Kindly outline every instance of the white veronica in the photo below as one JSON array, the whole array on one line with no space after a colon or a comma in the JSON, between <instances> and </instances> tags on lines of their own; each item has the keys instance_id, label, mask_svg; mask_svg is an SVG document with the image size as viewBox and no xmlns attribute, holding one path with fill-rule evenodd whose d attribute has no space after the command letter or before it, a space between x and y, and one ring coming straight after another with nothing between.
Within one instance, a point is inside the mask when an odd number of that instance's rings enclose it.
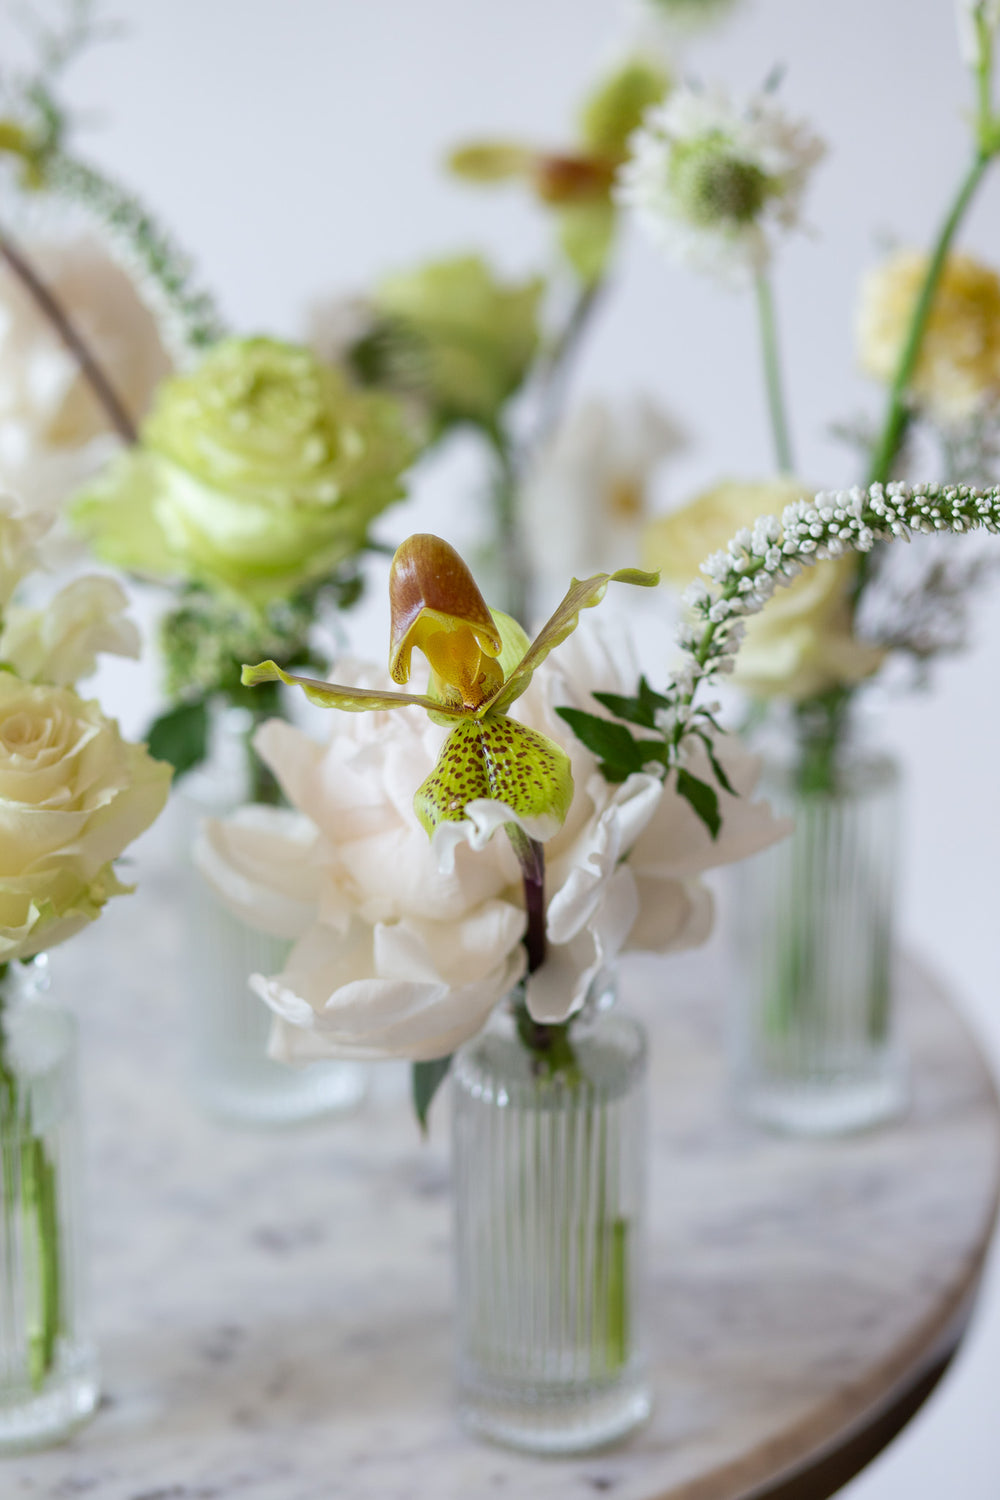
<instances>
[{"instance_id":1,"label":"white veronica","mask_svg":"<svg viewBox=\"0 0 1000 1500\"><path fill-rule=\"evenodd\" d=\"M675 89L662 104L651 109L630 143L630 157L619 174L618 200L631 209L652 239L673 259L736 282L764 269L773 252L775 231L797 226L803 193L812 169L826 151L823 143L806 124L788 118L767 95L754 96L741 110L721 91L705 92L689 86Z\"/></svg>"},{"instance_id":2,"label":"white veronica","mask_svg":"<svg viewBox=\"0 0 1000 1500\"><path fill-rule=\"evenodd\" d=\"M417 708L381 713L332 715L330 744L320 748L290 725L273 720L258 733L256 744L296 811L256 808L206 823L196 850L197 863L227 904L249 923L296 942L281 976L255 976L253 986L275 1013L272 1055L291 1061L336 1057L428 1059L446 1054L480 1030L490 1012L524 972L524 913L518 868L506 838L488 832L512 813L489 802L472 803L468 821L448 827L432 844L412 811L413 792L432 766L443 734ZM577 792L564 828L546 845L548 957L528 988L528 1007L539 1021L561 1021L579 1009L598 970L628 946L664 951L702 942L711 928L711 899L697 878L704 870L762 848L787 831L763 805L723 796L724 831L714 844L687 804L654 776L637 775L613 787L598 774L596 762L554 711L560 705L593 708L592 690L630 691L635 669L591 626L585 626L541 667L517 707L517 717L559 741L571 756ZM722 754L741 791L749 792L756 768L734 744Z\"/></svg>"}]
</instances>

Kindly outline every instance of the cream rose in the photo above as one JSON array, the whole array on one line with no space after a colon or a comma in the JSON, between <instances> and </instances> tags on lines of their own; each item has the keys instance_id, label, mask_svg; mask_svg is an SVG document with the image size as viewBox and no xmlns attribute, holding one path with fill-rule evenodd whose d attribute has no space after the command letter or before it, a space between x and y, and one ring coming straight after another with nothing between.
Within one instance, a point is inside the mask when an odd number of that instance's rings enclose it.
<instances>
[{"instance_id":1,"label":"cream rose","mask_svg":"<svg viewBox=\"0 0 1000 1500\"><path fill-rule=\"evenodd\" d=\"M884 650L856 638L852 631L852 597L858 558L850 555L805 570L790 586L775 593L761 613L746 619L746 637L737 658L734 679L750 696L784 698L799 701L863 680L877 670L885 656ZM725 481L649 525L644 541L644 565L659 567L665 579L680 590L699 577L702 561L727 543L738 530L766 514L780 515L786 506L814 491L795 479L778 479L764 483Z\"/></svg>"},{"instance_id":2,"label":"cream rose","mask_svg":"<svg viewBox=\"0 0 1000 1500\"><path fill-rule=\"evenodd\" d=\"M171 768L151 759L144 747L123 741L115 722L104 717L97 702L86 702L68 688L26 684L8 672L0 674L0 963L25 958L59 944L96 917L109 897L127 891L114 874L113 863L127 845L151 824L166 802Z\"/></svg>"}]
</instances>

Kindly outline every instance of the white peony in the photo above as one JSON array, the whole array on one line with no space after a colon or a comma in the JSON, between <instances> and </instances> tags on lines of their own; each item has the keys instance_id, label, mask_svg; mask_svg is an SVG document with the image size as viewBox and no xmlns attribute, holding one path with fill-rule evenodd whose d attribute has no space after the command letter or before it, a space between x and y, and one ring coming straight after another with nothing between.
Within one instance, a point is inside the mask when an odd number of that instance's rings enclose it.
<instances>
[{"instance_id":1,"label":"white peony","mask_svg":"<svg viewBox=\"0 0 1000 1500\"><path fill-rule=\"evenodd\" d=\"M413 793L433 764L443 735L418 708L332 716L332 739L324 749L289 725L273 720L258 732L256 748L278 778L296 813L256 807L205 825L196 852L197 863L224 900L249 924L297 940L283 973L276 977L255 976L253 985L277 1016L272 1054L291 1062L331 1056L432 1058L446 1054L479 1031L495 1005L523 974L525 918L518 866L499 825L514 815L497 803L472 802L466 822L439 826L433 845L413 814ZM579 1009L597 972L629 946L665 952L705 941L712 924L711 900L698 878L705 870L760 849L788 831L763 805L722 794L723 832L714 843L686 802L653 775L632 776L622 787L605 783L593 758L554 711L559 705L593 708L592 691L631 692L637 677L631 658L596 629L584 626L541 667L516 707L518 718L558 741L570 755L577 792L564 827L546 846L548 957L528 985L528 1009L541 1021L562 1021ZM756 766L734 742L720 752L740 791L751 791Z\"/></svg>"},{"instance_id":2,"label":"white peony","mask_svg":"<svg viewBox=\"0 0 1000 1500\"><path fill-rule=\"evenodd\" d=\"M29 293L8 268L0 266L0 484L18 493L32 507L53 508L106 460L116 443L108 421L73 356ZM134 420L143 417L155 388L171 367L153 316L125 272L95 239L82 238L62 243L29 244L26 251L32 265L80 331Z\"/></svg>"},{"instance_id":3,"label":"white peony","mask_svg":"<svg viewBox=\"0 0 1000 1500\"><path fill-rule=\"evenodd\" d=\"M825 153L825 146L805 123L789 119L768 96L756 96L739 110L722 91L707 92L688 86L674 90L663 104L652 108L630 142L630 157L619 174L618 201L633 210L641 226L670 258L738 283L764 270L773 253L775 230L788 230L798 225L801 200L812 169Z\"/></svg>"}]
</instances>

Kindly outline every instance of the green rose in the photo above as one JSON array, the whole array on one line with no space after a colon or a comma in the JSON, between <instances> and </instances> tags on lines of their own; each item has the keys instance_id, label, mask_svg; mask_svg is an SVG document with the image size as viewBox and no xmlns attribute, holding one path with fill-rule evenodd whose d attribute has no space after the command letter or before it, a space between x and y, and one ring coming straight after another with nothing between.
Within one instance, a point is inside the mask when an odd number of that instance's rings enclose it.
<instances>
[{"instance_id":1,"label":"green rose","mask_svg":"<svg viewBox=\"0 0 1000 1500\"><path fill-rule=\"evenodd\" d=\"M259 606L291 594L330 573L363 547L370 522L403 493L400 476L414 452L399 406L388 396L354 389L339 371L322 363L307 349L263 337L227 340L214 347L193 371L164 380L142 431L139 446L119 456L73 503L74 518L104 561L154 577L197 581Z\"/></svg>"},{"instance_id":2,"label":"green rose","mask_svg":"<svg viewBox=\"0 0 1000 1500\"><path fill-rule=\"evenodd\" d=\"M429 263L414 271L395 274L382 282L374 297L375 314L384 322L380 340L389 352L389 380L395 372L411 393L423 396L440 425L462 420L491 425L506 401L522 386L539 346L538 312L544 284L540 277L509 285L500 281L482 258L473 255ZM401 357L392 359L394 345Z\"/></svg>"}]
</instances>

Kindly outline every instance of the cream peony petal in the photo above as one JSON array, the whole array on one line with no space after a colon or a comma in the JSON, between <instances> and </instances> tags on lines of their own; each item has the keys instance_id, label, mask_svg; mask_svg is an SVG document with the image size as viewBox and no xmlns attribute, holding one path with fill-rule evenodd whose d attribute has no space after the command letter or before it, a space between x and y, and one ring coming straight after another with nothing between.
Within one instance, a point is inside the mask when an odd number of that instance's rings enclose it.
<instances>
[{"instance_id":1,"label":"cream peony petal","mask_svg":"<svg viewBox=\"0 0 1000 1500\"><path fill-rule=\"evenodd\" d=\"M621 865L604 885L601 899L586 927L567 944L549 944L545 963L527 979L526 1003L531 1016L540 1023L557 1024L564 1022L581 1009L591 986L601 969L614 960L622 949L639 913L639 899L634 878L627 865Z\"/></svg>"},{"instance_id":2,"label":"cream peony petal","mask_svg":"<svg viewBox=\"0 0 1000 1500\"><path fill-rule=\"evenodd\" d=\"M618 866L653 817L663 795L663 783L656 777L638 773L613 789L600 777L593 778L587 789L595 805L610 794L610 801L588 825L573 847L552 871L568 869L549 902L547 910L547 935L553 943L567 942L588 922L603 896L603 890Z\"/></svg>"},{"instance_id":3,"label":"cream peony petal","mask_svg":"<svg viewBox=\"0 0 1000 1500\"><path fill-rule=\"evenodd\" d=\"M295 939L306 931L315 914L321 880L317 857L318 831L306 816L285 809L251 805L240 808L229 819L207 818L202 822L192 850L197 868L232 912L248 925L279 938Z\"/></svg>"},{"instance_id":4,"label":"cream peony petal","mask_svg":"<svg viewBox=\"0 0 1000 1500\"><path fill-rule=\"evenodd\" d=\"M714 902L711 892L697 879L684 880L664 879L648 875L637 875L635 881L638 903L638 914L627 940L625 951L665 953L701 946L710 937L714 922Z\"/></svg>"}]
</instances>

